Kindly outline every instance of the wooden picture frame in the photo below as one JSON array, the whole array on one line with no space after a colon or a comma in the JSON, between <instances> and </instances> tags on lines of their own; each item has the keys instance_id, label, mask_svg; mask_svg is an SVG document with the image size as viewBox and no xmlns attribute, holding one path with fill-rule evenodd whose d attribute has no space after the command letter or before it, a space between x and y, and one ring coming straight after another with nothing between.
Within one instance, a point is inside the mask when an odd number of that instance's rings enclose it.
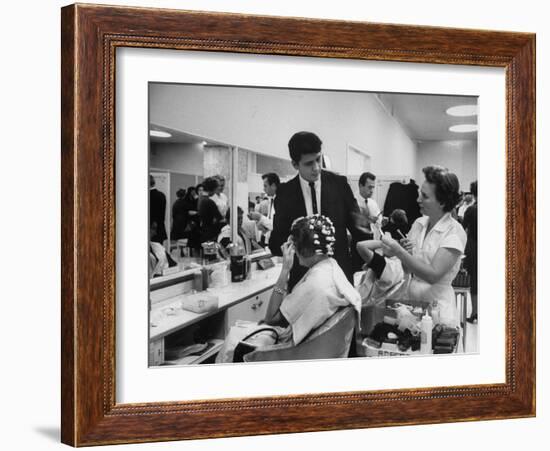
<instances>
[{"instance_id":1,"label":"wooden picture frame","mask_svg":"<svg viewBox=\"0 0 550 451\"><path fill-rule=\"evenodd\" d=\"M320 20L88 5L76 5L62 8L62 386L62 442L75 446L189 439L493 419L535 416L535 38L533 34ZM117 404L115 397L115 171L115 52L118 47L133 47L374 60L501 67L506 69L506 382L501 384L389 390L205 401L183 401L137 404Z\"/></svg>"}]
</instances>

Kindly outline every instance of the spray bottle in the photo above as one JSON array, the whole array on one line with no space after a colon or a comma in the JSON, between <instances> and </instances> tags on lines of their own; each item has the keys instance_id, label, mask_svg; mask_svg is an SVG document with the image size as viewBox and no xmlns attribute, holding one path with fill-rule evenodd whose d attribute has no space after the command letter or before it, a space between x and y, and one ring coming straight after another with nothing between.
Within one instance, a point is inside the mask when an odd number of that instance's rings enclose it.
<instances>
[{"instance_id":1,"label":"spray bottle","mask_svg":"<svg viewBox=\"0 0 550 451\"><path fill-rule=\"evenodd\" d=\"M432 334L433 322L431 317L426 310L424 317L422 317L421 324L421 345L420 350L422 354L427 354L431 353L432 349Z\"/></svg>"}]
</instances>

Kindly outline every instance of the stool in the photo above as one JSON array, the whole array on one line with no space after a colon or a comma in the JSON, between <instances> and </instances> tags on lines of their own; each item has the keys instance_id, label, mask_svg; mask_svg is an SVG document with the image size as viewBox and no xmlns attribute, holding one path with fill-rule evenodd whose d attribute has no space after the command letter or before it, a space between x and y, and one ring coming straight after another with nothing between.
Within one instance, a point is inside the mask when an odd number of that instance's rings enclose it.
<instances>
[{"instance_id":1,"label":"stool","mask_svg":"<svg viewBox=\"0 0 550 451\"><path fill-rule=\"evenodd\" d=\"M464 353L466 350L466 339L467 317L467 302L470 289L465 287L453 287L455 294L456 305L463 331L463 341Z\"/></svg>"}]
</instances>

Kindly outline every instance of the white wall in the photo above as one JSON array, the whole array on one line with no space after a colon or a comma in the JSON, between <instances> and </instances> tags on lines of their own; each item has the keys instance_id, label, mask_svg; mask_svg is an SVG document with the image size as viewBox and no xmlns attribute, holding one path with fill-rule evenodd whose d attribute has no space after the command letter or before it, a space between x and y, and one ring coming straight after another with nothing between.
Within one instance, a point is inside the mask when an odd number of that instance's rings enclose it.
<instances>
[{"instance_id":1,"label":"white wall","mask_svg":"<svg viewBox=\"0 0 550 451\"><path fill-rule=\"evenodd\" d=\"M424 178L422 168L431 165L440 165L445 167L456 174L459 180L461 190L465 191L469 191L470 183L477 180L477 142L470 140L455 141L427 141L418 143L418 148L416 167L416 180L420 185Z\"/></svg>"},{"instance_id":2,"label":"white wall","mask_svg":"<svg viewBox=\"0 0 550 451\"><path fill-rule=\"evenodd\" d=\"M415 169L415 145L396 122L383 109L373 94L361 93L270 89L153 84L150 90L150 119L152 123L280 158L288 158L288 140L296 131L307 130L318 134L323 142L323 150L332 160L333 170L344 173L346 168L346 151L348 142L371 155L373 172L380 174L413 174Z\"/></svg>"},{"instance_id":3,"label":"white wall","mask_svg":"<svg viewBox=\"0 0 550 451\"><path fill-rule=\"evenodd\" d=\"M204 172L204 153L202 144L156 143L151 143L150 161L149 163L151 168L160 169L182 173L202 176Z\"/></svg>"}]
</instances>

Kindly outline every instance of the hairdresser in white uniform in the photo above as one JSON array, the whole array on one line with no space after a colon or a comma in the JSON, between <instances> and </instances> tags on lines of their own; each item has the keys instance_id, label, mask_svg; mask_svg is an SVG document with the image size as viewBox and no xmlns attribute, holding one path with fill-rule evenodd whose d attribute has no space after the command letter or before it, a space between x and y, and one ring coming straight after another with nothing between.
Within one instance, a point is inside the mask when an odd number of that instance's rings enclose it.
<instances>
[{"instance_id":1,"label":"hairdresser in white uniform","mask_svg":"<svg viewBox=\"0 0 550 451\"><path fill-rule=\"evenodd\" d=\"M382 238L385 255L395 255L400 259L405 270L412 274L405 297L412 300L437 301L440 308L440 322L450 326L459 325L454 292L451 283L459 270L467 239L465 231L459 222L452 218L451 212L459 202L461 197L458 178L455 174L440 166L429 166L422 169L425 176L418 200L422 216L415 221L406 237L399 242L389 237Z\"/></svg>"}]
</instances>

